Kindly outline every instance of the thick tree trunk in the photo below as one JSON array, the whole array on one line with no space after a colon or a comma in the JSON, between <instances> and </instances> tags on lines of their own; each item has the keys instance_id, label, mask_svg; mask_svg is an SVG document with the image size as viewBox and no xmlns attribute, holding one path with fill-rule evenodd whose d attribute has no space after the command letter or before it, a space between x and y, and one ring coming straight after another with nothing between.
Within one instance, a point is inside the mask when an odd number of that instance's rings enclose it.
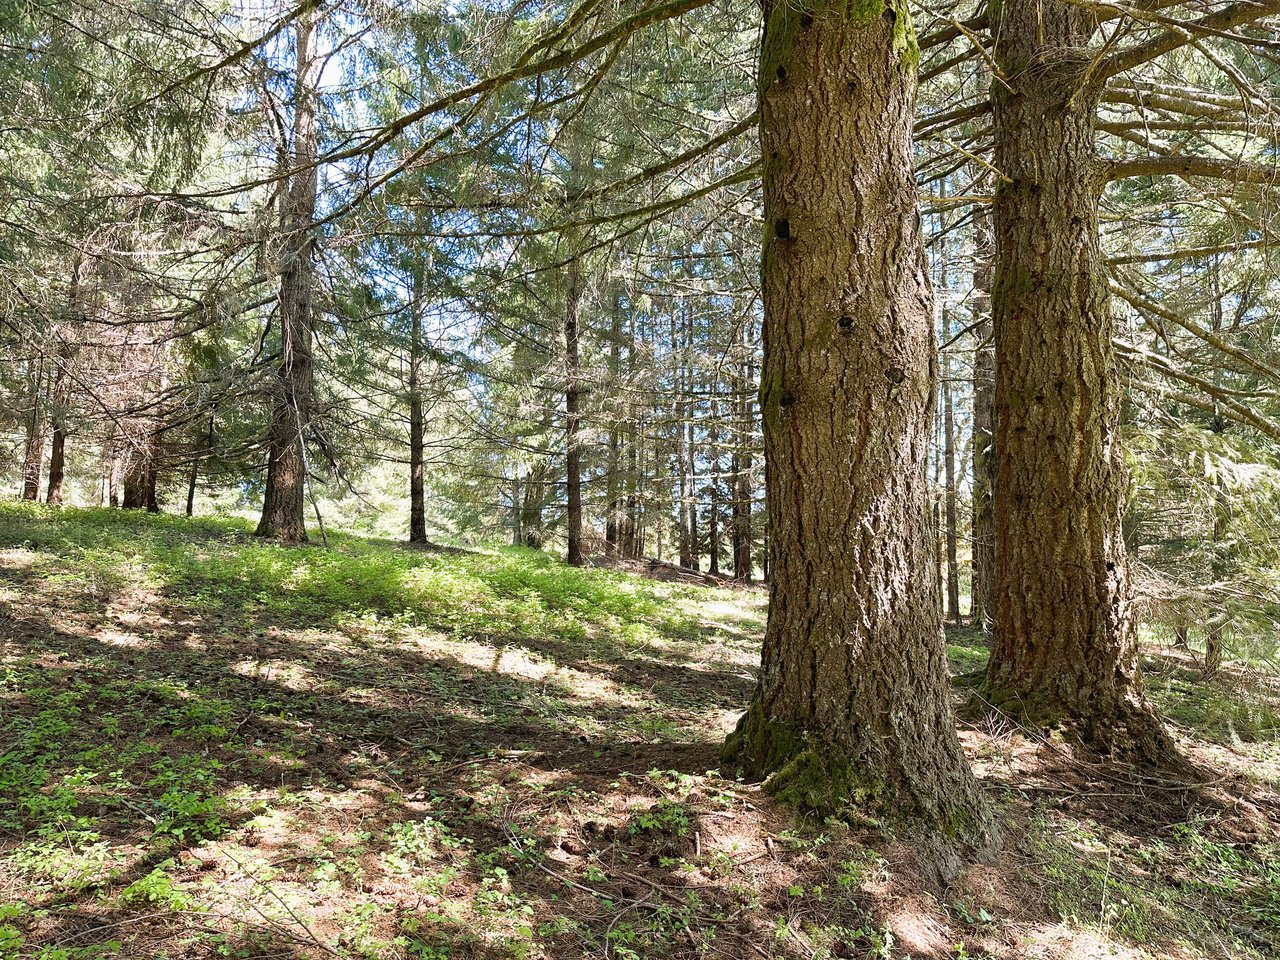
<instances>
[{"instance_id":1,"label":"thick tree trunk","mask_svg":"<svg viewBox=\"0 0 1280 960\"><path fill-rule=\"evenodd\" d=\"M851 803L875 803L920 823L945 848L957 841L986 846L992 826L956 737L941 626L933 596L926 468L936 357L932 310L917 211L910 138L915 82L914 38L904 8L886 7L867 13L843 5L766 0L760 74L765 230L762 275L765 356L760 397L765 439L773 582L760 676L751 706L726 744L725 756L782 798L816 810L835 810Z\"/></svg>"},{"instance_id":2,"label":"thick tree trunk","mask_svg":"<svg viewBox=\"0 0 1280 960\"><path fill-rule=\"evenodd\" d=\"M422 265L414 266L411 317L410 348L408 380L408 397L410 421L410 520L409 543L427 544L425 494L425 433L421 375L423 349L422 338Z\"/></svg>"},{"instance_id":3,"label":"thick tree trunk","mask_svg":"<svg viewBox=\"0 0 1280 960\"><path fill-rule=\"evenodd\" d=\"M564 328L565 354L565 446L567 511L566 516L567 562L572 565L581 565L583 561L582 542L583 517L580 436L580 409L581 387L579 364L579 324L583 290L580 264L576 256L568 266Z\"/></svg>"},{"instance_id":4,"label":"thick tree trunk","mask_svg":"<svg viewBox=\"0 0 1280 960\"><path fill-rule=\"evenodd\" d=\"M994 210L997 255L993 299L996 360L994 514L996 561L993 595L993 651L986 679L986 699L1034 722L1065 722L1093 747L1141 759L1167 759L1170 741L1142 694L1132 602L1121 525L1126 480L1119 435L1122 394L1112 341L1115 332L1098 232L1099 190L1095 172L1093 121L1097 91L1083 79L1089 60L1082 52L1095 26L1093 12L1061 0L1007 0L999 26L999 64L1014 90L993 83L996 167L1006 178L997 189Z\"/></svg>"},{"instance_id":5,"label":"thick tree trunk","mask_svg":"<svg viewBox=\"0 0 1280 960\"><path fill-rule=\"evenodd\" d=\"M288 184L281 212L283 235L278 317L281 328L281 357L276 377L263 511L256 534L296 544L307 540L304 516L307 473L305 444L313 406L313 357L312 353L314 254L313 226L317 189L316 161L318 144L317 91L321 61L315 54L315 13L303 10L295 21L296 64L292 164L296 169Z\"/></svg>"},{"instance_id":6,"label":"thick tree trunk","mask_svg":"<svg viewBox=\"0 0 1280 960\"><path fill-rule=\"evenodd\" d=\"M994 398L995 363L991 310L991 298L994 240L991 212L986 204L978 204L974 216L975 271L973 279L976 346L973 371L972 512L971 623L985 626L990 619L992 582L995 564L995 542L992 498ZM982 182L990 187L990 175Z\"/></svg>"}]
</instances>

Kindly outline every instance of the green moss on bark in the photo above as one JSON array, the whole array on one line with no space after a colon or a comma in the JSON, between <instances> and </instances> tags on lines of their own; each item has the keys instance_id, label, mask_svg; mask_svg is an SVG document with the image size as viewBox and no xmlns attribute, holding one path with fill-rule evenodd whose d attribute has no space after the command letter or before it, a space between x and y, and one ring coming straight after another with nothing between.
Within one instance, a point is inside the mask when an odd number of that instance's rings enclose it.
<instances>
[{"instance_id":1,"label":"green moss on bark","mask_svg":"<svg viewBox=\"0 0 1280 960\"><path fill-rule=\"evenodd\" d=\"M799 810L826 818L873 818L880 822L900 824L906 829L925 827L924 835L944 873L959 863L955 853L965 848L980 855L994 848L999 834L981 799L962 790L953 801L919 796L895 783L863 759L851 756L848 749L823 736L788 723L767 718L755 700L722 747L721 760L738 769L749 781L762 782L765 791Z\"/></svg>"},{"instance_id":2,"label":"green moss on bark","mask_svg":"<svg viewBox=\"0 0 1280 960\"><path fill-rule=\"evenodd\" d=\"M748 779L763 782L765 791L796 808L823 816L837 816L855 807L882 806L889 796L888 785L868 777L865 770L839 745L790 724L766 718L758 705L753 703L724 745L721 759L740 768Z\"/></svg>"},{"instance_id":3,"label":"green moss on bark","mask_svg":"<svg viewBox=\"0 0 1280 960\"><path fill-rule=\"evenodd\" d=\"M763 420L767 424L774 424L780 412L783 390L782 378L778 371L765 369L762 373L762 378L759 393L759 403Z\"/></svg>"},{"instance_id":4,"label":"green moss on bark","mask_svg":"<svg viewBox=\"0 0 1280 960\"><path fill-rule=\"evenodd\" d=\"M769 13L758 75L759 92L763 96L775 83L785 80L790 64L792 50L797 37L816 17L843 16L851 25L868 25L883 17L892 21L892 48L904 67L914 70L919 67L920 53L913 23L906 0L793 0L775 3Z\"/></svg>"}]
</instances>

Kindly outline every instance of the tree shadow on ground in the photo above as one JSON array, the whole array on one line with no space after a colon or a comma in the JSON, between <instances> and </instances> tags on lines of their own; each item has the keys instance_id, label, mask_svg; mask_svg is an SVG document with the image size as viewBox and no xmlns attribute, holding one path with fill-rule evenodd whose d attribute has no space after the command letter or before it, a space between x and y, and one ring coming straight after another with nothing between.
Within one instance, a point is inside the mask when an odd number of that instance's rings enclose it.
<instances>
[{"instance_id":1,"label":"tree shadow on ground","mask_svg":"<svg viewBox=\"0 0 1280 960\"><path fill-rule=\"evenodd\" d=\"M4 639L27 665L5 701L6 725L20 733L51 711L63 710L73 719L46 766L51 781L83 765L96 746L110 747L113 761L138 754L116 774L117 803L86 789L68 813L90 822L95 841L121 854L123 861L86 883L45 890L29 901L28 942L81 947L128 930L135 948L178 939L193 931L182 910L142 899L125 905L120 898L168 862L167 879L179 888L213 880L245 884L224 862L208 875L200 864L232 855L223 848L257 834L254 850L287 850L298 838L265 837L262 796L359 797L363 856L387 854L387 831L424 813L474 853L457 881L505 919L502 898L515 898L539 916L557 915L570 900L577 923L561 935L569 952L631 939L652 944L764 936L727 885L690 880L680 864L723 831L719 821L745 801L690 794L680 778L701 776L717 764L715 740L689 740L687 732L629 735L632 709L594 693L526 679L400 646L359 645L329 630L305 634L262 629L254 616L221 617L208 636L167 598L152 598L146 621L112 625L97 607L50 616L4 604ZM163 787L154 776L161 759L197 755L216 766L217 836L146 835L139 822L154 817ZM414 929L398 935L425 944L453 942L452 956L500 957L511 954L462 934L474 930L465 918L401 903L392 922ZM218 929L245 942L267 938L272 955L310 955L290 938L316 939L287 916L247 914L243 908ZM5 582L34 601L44 590L38 571L6 571ZM41 825L30 818L3 833L9 851L18 851ZM573 797L595 811L579 824L562 809ZM612 667L577 657L574 671L607 676ZM474 863L482 858L506 864L500 884ZM421 867L447 872L454 855L446 849ZM260 884L252 884L241 900L262 911ZM312 921L317 929L343 936L339 918ZM652 808L662 809L652 826L629 825ZM797 943L771 951L778 958L805 955ZM655 768L663 772L656 787L647 776ZM261 664L294 666L276 673ZM699 706L690 692L683 705Z\"/></svg>"},{"instance_id":2,"label":"tree shadow on ground","mask_svg":"<svg viewBox=\"0 0 1280 960\"><path fill-rule=\"evenodd\" d=\"M874 827L798 823L755 788L713 774L725 715L748 696L751 682L727 667L691 666L695 655L635 650L610 638L536 637L345 621L331 614L308 623L303 610L196 604L174 583L143 592L74 591L36 567L0 570L0 631L11 676L0 689L5 760L45 778L18 784L31 801L0 834L10 871L28 909L13 920L33 946L124 942L125 956L206 956L223 934L246 956L433 956L512 959L536 940L550 956L753 957L876 956L891 928L913 957L950 957L957 941L1002 957L1022 956L1017 936L956 919L983 902L927 887L909 849ZM1092 823L1098 836L1143 840L1187 822L1223 822L1237 810L1229 795L1182 798L1140 837L1134 820L1157 812L1095 796L1108 778L1068 763L1062 772L1034 756L1048 779L1035 781L1035 763L1020 763L1020 781L988 764L983 775L987 788L1010 793L1006 808L1016 852L1067 872L1078 859L1079 824ZM74 845L77 856L102 842L121 862L69 888L42 880L28 855L43 826L99 835ZM1136 880L1135 865L1117 861L1107 874L1071 873L1085 907ZM1122 928L1130 942L1175 940L1184 931L1152 906L1163 929ZM185 809L190 830L217 819L210 836L159 829L166 816ZM169 860L157 889L125 901L125 893ZM1022 912L1041 892L1014 886L1007 908ZM1214 929L1233 924L1269 943L1267 931L1235 915ZM999 748L1000 731L985 731L970 753ZM1077 798L1048 791L1070 773Z\"/></svg>"}]
</instances>

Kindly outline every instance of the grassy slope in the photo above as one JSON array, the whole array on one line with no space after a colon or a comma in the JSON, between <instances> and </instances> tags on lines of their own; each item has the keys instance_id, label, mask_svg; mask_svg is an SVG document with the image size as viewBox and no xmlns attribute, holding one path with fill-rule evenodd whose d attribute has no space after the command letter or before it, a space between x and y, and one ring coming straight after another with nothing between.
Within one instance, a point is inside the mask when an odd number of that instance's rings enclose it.
<instances>
[{"instance_id":1,"label":"grassy slope","mask_svg":"<svg viewBox=\"0 0 1280 960\"><path fill-rule=\"evenodd\" d=\"M716 773L716 747L748 696L764 613L763 593L688 587L569 567L527 550L464 555L336 536L333 550L278 548L253 541L243 523L0 505L0 957L618 957L1266 957L1280 942L1280 864L1276 855L1276 689L1254 676L1205 687L1185 662L1161 657L1152 684L1192 755L1221 779L1193 792L1070 759L1055 742L984 725L962 729L967 749L1009 824L1006 852L947 891L929 889L915 868L909 842L882 826L799 823L757 790ZM978 635L955 632L950 648L957 671L982 664Z\"/></svg>"}]
</instances>

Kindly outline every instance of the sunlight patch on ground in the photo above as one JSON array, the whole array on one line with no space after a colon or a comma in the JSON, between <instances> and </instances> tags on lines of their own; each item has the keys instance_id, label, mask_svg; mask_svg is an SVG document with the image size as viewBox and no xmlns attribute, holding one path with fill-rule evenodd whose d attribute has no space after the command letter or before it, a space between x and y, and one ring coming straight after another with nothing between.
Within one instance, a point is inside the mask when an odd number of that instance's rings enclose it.
<instances>
[{"instance_id":1,"label":"sunlight patch on ground","mask_svg":"<svg viewBox=\"0 0 1280 960\"><path fill-rule=\"evenodd\" d=\"M334 536L336 550L289 550L252 541L239 526L61 510L54 540L42 520L8 520L0 504L0 523L15 544L52 542L48 549L0 551L0 740L0 785L21 801L1 807L0 930L74 949L114 936L135 956L184 955L518 958L626 957L905 958L1260 960L1276 930L1275 788L1250 786L1277 745L1269 732L1275 692L1261 683L1244 698L1236 674L1217 685L1188 681L1185 665L1152 651L1154 687L1179 709L1185 745L1222 778L1177 817L1151 821L1152 803L1118 771L1069 762L1057 743L987 721L963 725L960 738L1008 827L1006 849L946 890L931 885L893 824L819 822L792 814L759 789L718 772L717 745L749 699L764 619L764 591L710 590L566 568L534 553L440 554ZM980 662L986 650L977 632L952 632L953 666ZM415 563L430 568L411 591L403 586Z\"/></svg>"}]
</instances>

